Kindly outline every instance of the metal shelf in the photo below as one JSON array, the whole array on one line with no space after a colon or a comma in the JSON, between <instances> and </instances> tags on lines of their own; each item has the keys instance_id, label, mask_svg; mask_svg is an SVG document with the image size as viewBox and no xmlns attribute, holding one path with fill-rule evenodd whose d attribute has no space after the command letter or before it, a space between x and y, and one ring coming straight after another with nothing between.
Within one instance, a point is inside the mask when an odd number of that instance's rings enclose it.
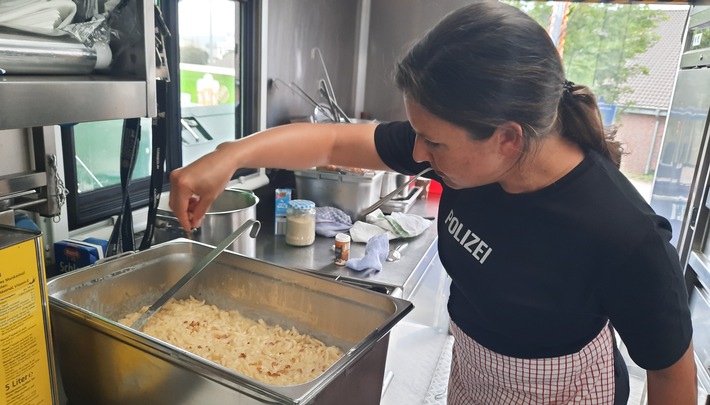
<instances>
[{"instance_id":1,"label":"metal shelf","mask_svg":"<svg viewBox=\"0 0 710 405\"><path fill-rule=\"evenodd\" d=\"M55 139L50 126L83 122L144 117L153 117L157 116L156 87L155 2L148 0L137 0L126 3L126 8L117 13L111 21L111 30L116 32L109 45L113 54L111 65L106 74L76 75L31 75L9 74L0 76L0 130L31 128L34 155L34 171L0 176L0 202L9 205L8 209L29 209L45 216L58 216L67 196L58 175Z\"/></svg>"},{"instance_id":2,"label":"metal shelf","mask_svg":"<svg viewBox=\"0 0 710 405\"><path fill-rule=\"evenodd\" d=\"M64 77L7 77L0 77L0 112L0 130L113 119L155 116L156 110L154 99L155 90L154 84L150 85L146 81L130 80L110 76Z\"/></svg>"},{"instance_id":3,"label":"metal shelf","mask_svg":"<svg viewBox=\"0 0 710 405\"><path fill-rule=\"evenodd\" d=\"M139 0L127 3L131 10L125 15L138 16L136 23L141 32L138 43L123 43L121 38L111 41L111 48L114 52L114 58L109 74L103 75L0 75L0 130L25 128L93 121L142 117L155 117L157 113L155 89L156 72L154 20L154 3L148 0Z\"/></svg>"}]
</instances>

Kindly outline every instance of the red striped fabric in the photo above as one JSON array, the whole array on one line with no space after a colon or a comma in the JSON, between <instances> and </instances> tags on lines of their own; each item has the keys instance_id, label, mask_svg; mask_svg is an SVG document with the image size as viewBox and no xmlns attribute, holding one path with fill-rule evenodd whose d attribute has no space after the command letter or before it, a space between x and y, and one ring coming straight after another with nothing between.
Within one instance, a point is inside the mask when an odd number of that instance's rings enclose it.
<instances>
[{"instance_id":1,"label":"red striped fabric","mask_svg":"<svg viewBox=\"0 0 710 405\"><path fill-rule=\"evenodd\" d=\"M578 352L560 357L536 359L523 359L505 356L486 349L468 336L451 321L451 329L455 339L452 356L452 361L447 404L452 405L486 405L543 404L547 405L576 404L591 404L596 405L613 404L615 388L613 342L609 327L603 328L599 335Z\"/></svg>"}]
</instances>

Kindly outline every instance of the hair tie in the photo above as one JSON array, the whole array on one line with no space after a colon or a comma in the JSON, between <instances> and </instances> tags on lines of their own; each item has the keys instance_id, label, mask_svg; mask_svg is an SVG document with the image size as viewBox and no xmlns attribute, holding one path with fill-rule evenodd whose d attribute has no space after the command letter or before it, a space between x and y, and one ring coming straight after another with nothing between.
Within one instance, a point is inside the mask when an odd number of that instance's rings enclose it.
<instances>
[{"instance_id":1,"label":"hair tie","mask_svg":"<svg viewBox=\"0 0 710 405\"><path fill-rule=\"evenodd\" d=\"M575 85L575 83L568 80L564 80L566 81L563 84L563 95L568 97L572 95L573 88Z\"/></svg>"}]
</instances>

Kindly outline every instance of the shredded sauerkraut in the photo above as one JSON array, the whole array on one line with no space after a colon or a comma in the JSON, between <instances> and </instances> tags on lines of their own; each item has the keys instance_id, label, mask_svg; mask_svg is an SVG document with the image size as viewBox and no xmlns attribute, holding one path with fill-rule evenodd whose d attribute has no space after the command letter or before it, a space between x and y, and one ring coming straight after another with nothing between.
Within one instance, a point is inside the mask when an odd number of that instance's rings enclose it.
<instances>
[{"instance_id":1,"label":"shredded sauerkraut","mask_svg":"<svg viewBox=\"0 0 710 405\"><path fill-rule=\"evenodd\" d=\"M317 377L342 356L342 351L334 346L328 346L319 340L308 335L299 333L295 328L283 329L279 325L269 326L261 318L257 321L244 317L237 311L225 311L191 297L184 300L171 300L162 309L152 316L144 326L142 332L259 381L277 385L292 385L304 383ZM149 307L144 307L138 312L127 315L117 322L129 326Z\"/></svg>"}]
</instances>

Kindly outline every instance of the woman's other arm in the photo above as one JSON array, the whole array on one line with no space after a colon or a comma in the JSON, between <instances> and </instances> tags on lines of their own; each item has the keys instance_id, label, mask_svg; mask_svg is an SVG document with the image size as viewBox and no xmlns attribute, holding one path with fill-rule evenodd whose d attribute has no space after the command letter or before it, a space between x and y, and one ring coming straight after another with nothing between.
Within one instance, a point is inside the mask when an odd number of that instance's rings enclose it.
<instances>
[{"instance_id":1,"label":"woman's other arm","mask_svg":"<svg viewBox=\"0 0 710 405\"><path fill-rule=\"evenodd\" d=\"M658 370L647 370L648 405L697 405L697 373L695 362L692 341L685 354L674 364L664 369Z\"/></svg>"}]
</instances>

